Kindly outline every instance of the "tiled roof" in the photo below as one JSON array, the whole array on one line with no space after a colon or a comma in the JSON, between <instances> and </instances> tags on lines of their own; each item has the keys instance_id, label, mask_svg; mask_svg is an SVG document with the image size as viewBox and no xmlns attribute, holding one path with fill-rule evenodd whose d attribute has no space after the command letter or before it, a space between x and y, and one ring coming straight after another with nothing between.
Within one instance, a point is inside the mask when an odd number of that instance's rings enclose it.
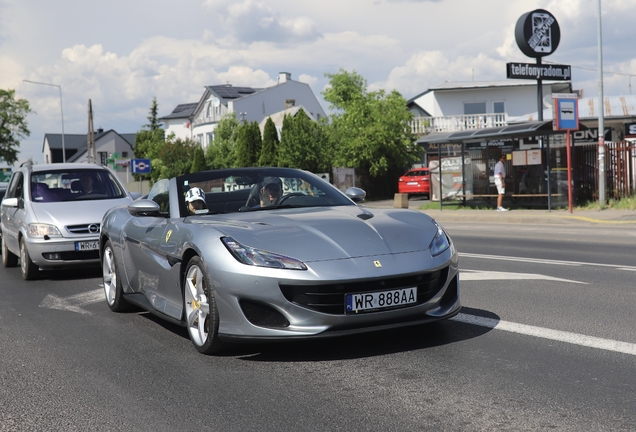
<instances>
[{"instance_id":1,"label":"tiled roof","mask_svg":"<svg viewBox=\"0 0 636 432\"><path fill-rule=\"evenodd\" d=\"M67 150L76 150L83 146L86 146L87 134L64 134L64 148ZM46 133L43 141L48 141L50 149L62 149L62 134L54 134ZM42 151L44 151L44 142L43 143L43 147Z\"/></svg>"}]
</instances>

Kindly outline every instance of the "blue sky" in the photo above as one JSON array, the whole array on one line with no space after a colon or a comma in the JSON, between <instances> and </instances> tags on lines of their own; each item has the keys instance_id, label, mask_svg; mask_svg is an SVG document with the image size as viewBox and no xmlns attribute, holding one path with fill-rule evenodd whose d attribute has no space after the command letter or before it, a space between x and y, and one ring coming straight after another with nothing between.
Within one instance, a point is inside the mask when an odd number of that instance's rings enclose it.
<instances>
[{"instance_id":1,"label":"blue sky","mask_svg":"<svg viewBox=\"0 0 636 432\"><path fill-rule=\"evenodd\" d=\"M95 127L126 133L137 132L146 122L152 98L157 97L160 115L167 115L179 103L198 102L205 86L228 83L238 86L264 87L275 84L279 72L290 72L293 79L308 83L318 97L327 84L325 73L355 70L367 80L370 89L396 90L408 99L443 81L477 81L506 80L506 62L535 62L521 53L514 39L514 26L521 15L536 9L546 9L556 17L561 30L561 45L543 61L572 65L574 89L582 89L585 96L598 96L598 0L521 1L497 0L322 0L318 2L279 0L182 0L178 2L162 0L111 0L107 2L88 2L84 0L0 0L0 89L15 89L18 97L28 99L35 113L29 116L30 137L21 142L20 162L30 158L41 164L44 133L62 133L58 88L24 83L23 79L62 85L65 133L86 134L88 126L88 99L92 101ZM636 26L632 25L636 12L635 0L602 0L604 95L628 95L636 85Z\"/></svg>"}]
</instances>

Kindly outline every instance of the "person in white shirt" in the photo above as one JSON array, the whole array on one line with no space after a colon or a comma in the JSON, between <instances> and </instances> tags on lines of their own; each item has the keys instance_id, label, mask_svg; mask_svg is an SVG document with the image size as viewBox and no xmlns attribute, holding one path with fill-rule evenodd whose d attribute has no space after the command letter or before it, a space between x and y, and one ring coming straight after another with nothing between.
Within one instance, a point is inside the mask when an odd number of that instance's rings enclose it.
<instances>
[{"instance_id":1,"label":"person in white shirt","mask_svg":"<svg viewBox=\"0 0 636 432\"><path fill-rule=\"evenodd\" d=\"M506 160L506 155L502 153L494 169L495 184L497 188L498 193L497 202L497 211L508 211L502 206L503 198L505 191L505 176L506 176L504 163Z\"/></svg>"}]
</instances>

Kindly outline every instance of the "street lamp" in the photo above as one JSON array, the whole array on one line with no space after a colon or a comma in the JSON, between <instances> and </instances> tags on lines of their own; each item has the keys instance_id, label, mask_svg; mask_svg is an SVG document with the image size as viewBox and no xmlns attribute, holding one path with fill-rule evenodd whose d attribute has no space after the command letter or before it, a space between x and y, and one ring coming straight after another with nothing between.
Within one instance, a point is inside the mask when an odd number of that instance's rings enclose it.
<instances>
[{"instance_id":1,"label":"street lamp","mask_svg":"<svg viewBox=\"0 0 636 432\"><path fill-rule=\"evenodd\" d=\"M38 82L27 80L22 80L25 82L42 85L50 86L54 87L58 87L59 91L60 101L61 114L62 124L62 144L63 162L66 162L65 151L65 143L64 124L63 111L62 98L62 94L61 85L48 83Z\"/></svg>"}]
</instances>

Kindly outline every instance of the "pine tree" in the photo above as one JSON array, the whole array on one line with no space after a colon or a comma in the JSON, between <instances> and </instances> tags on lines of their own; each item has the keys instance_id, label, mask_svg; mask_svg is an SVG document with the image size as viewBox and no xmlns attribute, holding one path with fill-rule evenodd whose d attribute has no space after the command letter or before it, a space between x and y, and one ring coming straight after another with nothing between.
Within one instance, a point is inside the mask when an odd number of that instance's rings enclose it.
<instances>
[{"instance_id":1,"label":"pine tree","mask_svg":"<svg viewBox=\"0 0 636 432\"><path fill-rule=\"evenodd\" d=\"M206 153L206 160L207 166L211 169L227 168L237 166L236 161L236 143L238 139L238 130L240 125L234 113L230 113L222 118L214 132L214 140L208 147Z\"/></svg>"},{"instance_id":2,"label":"pine tree","mask_svg":"<svg viewBox=\"0 0 636 432\"><path fill-rule=\"evenodd\" d=\"M281 140L278 150L278 165L297 168L307 170L313 172L320 172L329 167L330 158L326 153L326 138L322 131L322 126L311 120L302 109L293 117L286 115L283 121L283 126L281 134Z\"/></svg>"},{"instance_id":3,"label":"pine tree","mask_svg":"<svg viewBox=\"0 0 636 432\"><path fill-rule=\"evenodd\" d=\"M163 125L158 119L158 109L157 98L154 96L151 106L150 110L150 114L147 118L150 124L145 125L149 130L154 131L160 129Z\"/></svg>"},{"instance_id":4,"label":"pine tree","mask_svg":"<svg viewBox=\"0 0 636 432\"><path fill-rule=\"evenodd\" d=\"M202 171L207 170L207 166L205 162L205 155L203 150L201 146L197 145L195 151L194 149L194 154L192 164L190 171L192 173L194 173Z\"/></svg>"},{"instance_id":5,"label":"pine tree","mask_svg":"<svg viewBox=\"0 0 636 432\"><path fill-rule=\"evenodd\" d=\"M259 166L277 166L278 162L278 154L277 154L279 143L278 133L274 123L270 117L268 117L264 129L261 152L259 160Z\"/></svg>"}]
</instances>

